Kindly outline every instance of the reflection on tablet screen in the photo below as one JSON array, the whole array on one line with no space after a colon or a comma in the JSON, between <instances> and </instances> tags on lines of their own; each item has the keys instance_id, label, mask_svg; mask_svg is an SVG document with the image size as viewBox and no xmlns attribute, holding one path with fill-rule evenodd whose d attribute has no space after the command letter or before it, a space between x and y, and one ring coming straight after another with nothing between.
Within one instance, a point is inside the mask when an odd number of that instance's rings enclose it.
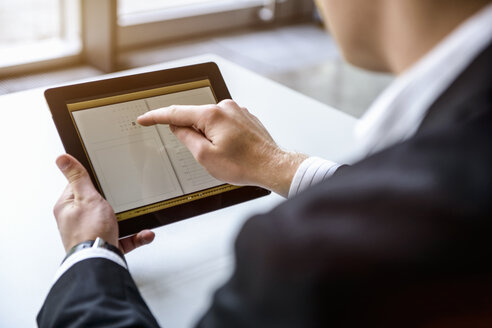
<instances>
[{"instance_id":1,"label":"reflection on tablet screen","mask_svg":"<svg viewBox=\"0 0 492 328\"><path fill-rule=\"evenodd\" d=\"M193 157L187 148L176 138L167 125L144 127L136 124L136 118L147 111L172 105L203 105L217 102L209 81L203 80L194 82L142 91L81 102L73 103L67 105L100 187L104 195L115 211L119 221L172 206L192 198L187 196L202 191L215 194L235 188L213 178Z\"/></svg>"}]
</instances>

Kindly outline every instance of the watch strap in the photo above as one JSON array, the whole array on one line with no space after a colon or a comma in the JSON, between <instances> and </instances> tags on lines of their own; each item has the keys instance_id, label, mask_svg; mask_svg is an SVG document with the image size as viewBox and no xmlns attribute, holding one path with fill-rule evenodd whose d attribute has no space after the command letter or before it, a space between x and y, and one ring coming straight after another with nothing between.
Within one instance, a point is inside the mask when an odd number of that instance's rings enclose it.
<instances>
[{"instance_id":1,"label":"watch strap","mask_svg":"<svg viewBox=\"0 0 492 328\"><path fill-rule=\"evenodd\" d=\"M98 237L96 240L90 240L82 242L76 245L69 250L66 255L62 262L62 263L69 257L75 253L84 249L89 248L104 248L113 252L117 254L125 263L126 265L126 260L123 254L120 249L111 244L108 243L101 238Z\"/></svg>"}]
</instances>

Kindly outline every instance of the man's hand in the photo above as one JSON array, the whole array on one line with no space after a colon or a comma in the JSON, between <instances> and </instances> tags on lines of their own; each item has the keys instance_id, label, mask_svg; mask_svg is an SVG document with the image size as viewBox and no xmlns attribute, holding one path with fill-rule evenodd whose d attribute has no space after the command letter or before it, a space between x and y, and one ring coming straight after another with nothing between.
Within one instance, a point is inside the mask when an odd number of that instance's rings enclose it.
<instances>
[{"instance_id":1,"label":"man's hand","mask_svg":"<svg viewBox=\"0 0 492 328\"><path fill-rule=\"evenodd\" d=\"M247 111L247 109L239 106L232 100L225 100L216 105L194 106L173 106L148 112L138 118L138 123L145 126L157 124L169 124L171 129L178 139L188 147L196 160L204 166L212 176L220 180L237 185L257 185L287 196L294 175L297 169L306 156L287 152L280 149L258 119Z\"/></svg>"},{"instance_id":2,"label":"man's hand","mask_svg":"<svg viewBox=\"0 0 492 328\"><path fill-rule=\"evenodd\" d=\"M116 218L113 209L108 203L97 191L94 187L90 178L86 170L76 159L69 155L63 155L58 158L56 162L59 168L68 180L68 184L54 208L54 213L65 250L67 251L77 244L89 240L94 240L98 237L102 238L109 243L115 246L119 246L125 254L140 246L150 243L154 238L154 233L148 230L144 230L136 235L126 238L118 242L118 227Z\"/></svg>"}]
</instances>

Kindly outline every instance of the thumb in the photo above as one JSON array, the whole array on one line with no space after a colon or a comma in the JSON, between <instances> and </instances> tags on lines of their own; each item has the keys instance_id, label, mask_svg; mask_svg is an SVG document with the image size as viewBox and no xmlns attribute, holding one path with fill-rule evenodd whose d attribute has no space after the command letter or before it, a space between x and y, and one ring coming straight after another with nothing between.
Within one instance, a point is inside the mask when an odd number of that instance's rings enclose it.
<instances>
[{"instance_id":1,"label":"thumb","mask_svg":"<svg viewBox=\"0 0 492 328\"><path fill-rule=\"evenodd\" d=\"M56 163L60 170L64 175L68 181L73 193L76 200L85 198L90 196L98 192L94 187L89 175L87 171L82 164L70 155L66 154L58 157Z\"/></svg>"},{"instance_id":2,"label":"thumb","mask_svg":"<svg viewBox=\"0 0 492 328\"><path fill-rule=\"evenodd\" d=\"M188 148L195 158L195 159L202 158L210 148L212 144L203 134L197 131L193 128L185 127L181 127L170 125L170 129L177 138Z\"/></svg>"}]
</instances>

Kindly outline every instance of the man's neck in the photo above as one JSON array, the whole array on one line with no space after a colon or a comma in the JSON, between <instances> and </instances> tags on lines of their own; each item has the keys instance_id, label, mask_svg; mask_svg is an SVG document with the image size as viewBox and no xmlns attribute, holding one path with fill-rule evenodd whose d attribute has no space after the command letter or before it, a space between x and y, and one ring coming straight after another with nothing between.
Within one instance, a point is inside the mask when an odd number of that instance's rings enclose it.
<instances>
[{"instance_id":1,"label":"man's neck","mask_svg":"<svg viewBox=\"0 0 492 328\"><path fill-rule=\"evenodd\" d=\"M385 10L382 37L382 50L385 55L388 68L396 74L401 74L413 65L431 50L464 21L485 7L490 1L471 0L467 1L459 0L454 1L450 0L444 1L440 0L434 1L422 0L400 1L388 0Z\"/></svg>"}]
</instances>

